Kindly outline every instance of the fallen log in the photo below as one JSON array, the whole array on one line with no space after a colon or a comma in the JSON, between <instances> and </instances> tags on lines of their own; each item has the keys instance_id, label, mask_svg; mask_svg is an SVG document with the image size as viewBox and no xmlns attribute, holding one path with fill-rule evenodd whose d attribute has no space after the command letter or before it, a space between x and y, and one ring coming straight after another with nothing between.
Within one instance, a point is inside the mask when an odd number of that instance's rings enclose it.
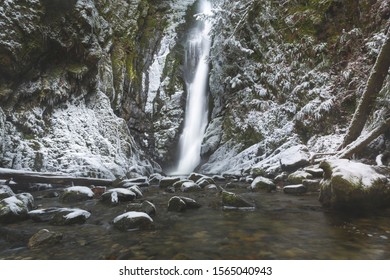
<instances>
[{"instance_id":1,"label":"fallen log","mask_svg":"<svg viewBox=\"0 0 390 280\"><path fill-rule=\"evenodd\" d=\"M69 185L88 186L92 185L101 186L109 186L115 181L110 179L106 179L83 177L73 177L66 174L50 173L45 173L10 169L0 168L0 179L7 180L11 179L16 183L18 187L26 188L31 184L40 183L56 185L71 186Z\"/></svg>"}]
</instances>

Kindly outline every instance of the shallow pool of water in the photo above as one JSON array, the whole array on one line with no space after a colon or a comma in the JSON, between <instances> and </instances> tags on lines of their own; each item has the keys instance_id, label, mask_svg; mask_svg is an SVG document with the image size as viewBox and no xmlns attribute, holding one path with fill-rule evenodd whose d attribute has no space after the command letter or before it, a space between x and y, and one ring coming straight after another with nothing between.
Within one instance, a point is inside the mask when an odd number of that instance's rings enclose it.
<instances>
[{"instance_id":1,"label":"shallow pool of water","mask_svg":"<svg viewBox=\"0 0 390 280\"><path fill-rule=\"evenodd\" d=\"M166 193L156 187L144 188L144 198L154 203L157 209L157 215L153 217L155 226L152 230L122 232L113 228L110 221L125 210L125 204L115 207L108 207L97 200L65 205L79 207L92 212L91 218L83 225L63 226L53 226L46 223L36 223L30 220L13 224L0 226L0 259L7 259L224 259L390 259L390 211L361 215L324 210L318 202L318 193L295 196L287 195L280 191L272 193L252 192L243 187L231 190L241 195L256 205L255 211L222 210L220 193L175 194L194 198L203 206L199 209L179 213L167 212L167 202L174 194ZM63 240L53 247L32 249L27 248L28 237L43 228L63 233ZM56 198L38 199L40 193L35 192L36 202L42 207L65 206Z\"/></svg>"}]
</instances>

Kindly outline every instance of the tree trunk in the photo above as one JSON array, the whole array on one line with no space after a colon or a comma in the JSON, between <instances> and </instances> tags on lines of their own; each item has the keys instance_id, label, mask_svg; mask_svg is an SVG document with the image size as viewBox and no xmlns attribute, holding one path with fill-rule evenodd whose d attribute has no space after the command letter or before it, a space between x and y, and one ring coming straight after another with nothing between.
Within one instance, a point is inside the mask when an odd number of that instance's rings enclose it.
<instances>
[{"instance_id":1,"label":"tree trunk","mask_svg":"<svg viewBox=\"0 0 390 280\"><path fill-rule=\"evenodd\" d=\"M338 157L341 158L349 158L353 156L353 155L362 151L367 145L378 137L382 134L389 128L390 128L390 118L389 118L384 121L377 127L369 133L362 138L357 140L348 147L347 147L339 153Z\"/></svg>"},{"instance_id":2,"label":"tree trunk","mask_svg":"<svg viewBox=\"0 0 390 280\"><path fill-rule=\"evenodd\" d=\"M10 169L0 168L0 179L13 179L18 185L18 187L28 187L30 183L43 183L59 185L69 186L73 184L76 185L87 186L91 185L104 186L108 186L112 184L115 180L94 178L78 177L74 177L63 174L45 173L17 170Z\"/></svg>"},{"instance_id":3,"label":"tree trunk","mask_svg":"<svg viewBox=\"0 0 390 280\"><path fill-rule=\"evenodd\" d=\"M389 68L390 64L390 33L388 30L385 41L376 60L375 64L370 74L370 76L363 94L360 100L355 112L347 133L339 150L345 147L351 143L359 137L373 108L375 104L376 98L382 87L385 79L388 73Z\"/></svg>"}]
</instances>

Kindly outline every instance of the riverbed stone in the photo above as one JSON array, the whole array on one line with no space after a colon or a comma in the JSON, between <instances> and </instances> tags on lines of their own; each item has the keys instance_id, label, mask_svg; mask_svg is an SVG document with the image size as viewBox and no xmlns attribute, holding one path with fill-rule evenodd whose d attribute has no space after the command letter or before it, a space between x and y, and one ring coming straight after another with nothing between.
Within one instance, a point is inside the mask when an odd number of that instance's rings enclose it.
<instances>
[{"instance_id":1,"label":"riverbed stone","mask_svg":"<svg viewBox=\"0 0 390 280\"><path fill-rule=\"evenodd\" d=\"M175 196L171 198L168 203L168 211L175 212L181 212L186 210L186 204L179 196Z\"/></svg>"},{"instance_id":2,"label":"riverbed stone","mask_svg":"<svg viewBox=\"0 0 390 280\"><path fill-rule=\"evenodd\" d=\"M253 208L254 206L253 204L249 202L239 195L232 192L223 191L222 194L222 205L224 208L225 209L244 209Z\"/></svg>"},{"instance_id":3,"label":"riverbed stone","mask_svg":"<svg viewBox=\"0 0 390 280\"><path fill-rule=\"evenodd\" d=\"M151 216L157 215L156 214L156 208L154 204L149 201L146 200L141 203L129 203L126 208L126 212L134 211L139 212L143 212Z\"/></svg>"},{"instance_id":4,"label":"riverbed stone","mask_svg":"<svg viewBox=\"0 0 390 280\"><path fill-rule=\"evenodd\" d=\"M307 189L307 191L311 192L315 192L320 190L321 182L321 180L319 179L306 179L302 181L302 183Z\"/></svg>"},{"instance_id":5,"label":"riverbed stone","mask_svg":"<svg viewBox=\"0 0 390 280\"><path fill-rule=\"evenodd\" d=\"M220 175L213 175L212 177L215 182L221 182L226 181L226 178L224 176Z\"/></svg>"},{"instance_id":6,"label":"riverbed stone","mask_svg":"<svg viewBox=\"0 0 390 280\"><path fill-rule=\"evenodd\" d=\"M206 187L206 186L211 184L215 184L215 182L211 177L205 176L196 181L196 185L197 184L202 188Z\"/></svg>"},{"instance_id":7,"label":"riverbed stone","mask_svg":"<svg viewBox=\"0 0 390 280\"><path fill-rule=\"evenodd\" d=\"M162 178L159 182L159 187L164 189L168 187L173 186L174 183L179 181L182 179L179 177L166 177Z\"/></svg>"},{"instance_id":8,"label":"riverbed stone","mask_svg":"<svg viewBox=\"0 0 390 280\"><path fill-rule=\"evenodd\" d=\"M194 173L191 173L188 177L188 179L193 181L195 182L204 177L205 177L205 175L198 173L192 172Z\"/></svg>"},{"instance_id":9,"label":"riverbed stone","mask_svg":"<svg viewBox=\"0 0 390 280\"><path fill-rule=\"evenodd\" d=\"M318 167L316 166L311 166L304 168L304 171L309 173L315 178L322 178L324 173L323 169L319 168L319 165Z\"/></svg>"},{"instance_id":10,"label":"riverbed stone","mask_svg":"<svg viewBox=\"0 0 390 280\"><path fill-rule=\"evenodd\" d=\"M136 195L136 198L142 198L143 196L143 194L140 188L141 187L136 186L132 186L127 189L131 191Z\"/></svg>"},{"instance_id":11,"label":"riverbed stone","mask_svg":"<svg viewBox=\"0 0 390 280\"><path fill-rule=\"evenodd\" d=\"M176 182L172 185L175 189L181 189L181 188L183 184L183 183L190 182L194 182L194 181L187 179L182 179Z\"/></svg>"},{"instance_id":12,"label":"riverbed stone","mask_svg":"<svg viewBox=\"0 0 390 280\"><path fill-rule=\"evenodd\" d=\"M271 191L276 190L276 186L274 182L270 179L261 176L257 176L259 177L256 177L252 183L251 182L250 189L253 191L262 190Z\"/></svg>"},{"instance_id":13,"label":"riverbed stone","mask_svg":"<svg viewBox=\"0 0 390 280\"><path fill-rule=\"evenodd\" d=\"M28 219L28 212L32 209L34 204L34 200L32 195L28 193L22 193L14 196L8 197L0 200L0 223L11 223L16 222L22 220Z\"/></svg>"},{"instance_id":14,"label":"riverbed stone","mask_svg":"<svg viewBox=\"0 0 390 280\"><path fill-rule=\"evenodd\" d=\"M314 176L307 172L302 170L298 170L288 175L287 180L290 184L302 184L302 181L306 179L312 179L313 177Z\"/></svg>"},{"instance_id":15,"label":"riverbed stone","mask_svg":"<svg viewBox=\"0 0 390 280\"><path fill-rule=\"evenodd\" d=\"M196 209L201 207L201 206L198 202L191 198L180 196L180 199L184 201L186 205L186 209Z\"/></svg>"},{"instance_id":16,"label":"riverbed stone","mask_svg":"<svg viewBox=\"0 0 390 280\"><path fill-rule=\"evenodd\" d=\"M288 185L283 188L283 192L287 194L302 194L307 192L307 188L302 184L298 184L296 185Z\"/></svg>"},{"instance_id":17,"label":"riverbed stone","mask_svg":"<svg viewBox=\"0 0 390 280\"><path fill-rule=\"evenodd\" d=\"M30 238L28 242L28 247L31 249L41 247L47 247L55 245L61 242L62 238L63 238L63 234L58 232L50 231L47 229L41 229Z\"/></svg>"},{"instance_id":18,"label":"riverbed stone","mask_svg":"<svg viewBox=\"0 0 390 280\"><path fill-rule=\"evenodd\" d=\"M307 147L304 145L297 145L292 147L291 147L281 152L279 156L282 169L282 170L292 172L298 170L298 169L306 166L309 165L310 161L310 154Z\"/></svg>"},{"instance_id":19,"label":"riverbed stone","mask_svg":"<svg viewBox=\"0 0 390 280\"><path fill-rule=\"evenodd\" d=\"M136 198L136 194L132 191L128 189L120 188L113 188L115 189L110 189L106 192L102 194L101 199L102 202L115 206L121 202L126 202L134 200Z\"/></svg>"},{"instance_id":20,"label":"riverbed stone","mask_svg":"<svg viewBox=\"0 0 390 280\"><path fill-rule=\"evenodd\" d=\"M193 182L186 182L182 184L181 189L182 192L198 192L202 190L200 186L197 184Z\"/></svg>"},{"instance_id":21,"label":"riverbed stone","mask_svg":"<svg viewBox=\"0 0 390 280\"><path fill-rule=\"evenodd\" d=\"M77 224L81 224L85 223L88 218L90 217L91 213L85 210L80 209L76 208L59 208L57 212L54 215L51 221L50 220L50 224L58 226L69 225Z\"/></svg>"},{"instance_id":22,"label":"riverbed stone","mask_svg":"<svg viewBox=\"0 0 390 280\"><path fill-rule=\"evenodd\" d=\"M66 202L76 202L83 201L91 199L93 199L94 195L94 193L89 187L81 186L73 186L71 187L65 188L63 193L61 194L60 199L61 201Z\"/></svg>"},{"instance_id":23,"label":"riverbed stone","mask_svg":"<svg viewBox=\"0 0 390 280\"><path fill-rule=\"evenodd\" d=\"M386 174L388 174L388 169L384 167L373 166L345 159L325 160L320 165L324 172L324 178L321 182L321 187L319 199L323 206L334 208L343 208L361 211L367 209L372 209L386 207L390 206L390 186Z\"/></svg>"},{"instance_id":24,"label":"riverbed stone","mask_svg":"<svg viewBox=\"0 0 390 280\"><path fill-rule=\"evenodd\" d=\"M0 200L2 200L2 199L10 197L15 195L15 194L12 190L8 185L0 185Z\"/></svg>"},{"instance_id":25,"label":"riverbed stone","mask_svg":"<svg viewBox=\"0 0 390 280\"><path fill-rule=\"evenodd\" d=\"M28 212L28 214L33 221L38 222L47 222L51 221L58 212L60 212L60 209L62 208L55 207L51 207L49 208L39 209L33 210Z\"/></svg>"},{"instance_id":26,"label":"riverbed stone","mask_svg":"<svg viewBox=\"0 0 390 280\"><path fill-rule=\"evenodd\" d=\"M153 219L147 214L143 212L131 211L129 211L114 218L113 222L113 226L118 229L122 231L136 230L141 229L149 229L153 227Z\"/></svg>"}]
</instances>

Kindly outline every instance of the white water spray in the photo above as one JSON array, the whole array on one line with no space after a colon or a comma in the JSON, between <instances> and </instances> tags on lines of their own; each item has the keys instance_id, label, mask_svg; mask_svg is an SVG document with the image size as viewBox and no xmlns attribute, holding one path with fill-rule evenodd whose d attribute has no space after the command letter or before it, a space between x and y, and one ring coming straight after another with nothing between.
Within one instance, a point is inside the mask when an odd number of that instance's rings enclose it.
<instances>
[{"instance_id":1,"label":"white water spray","mask_svg":"<svg viewBox=\"0 0 390 280\"><path fill-rule=\"evenodd\" d=\"M179 149L180 156L177 168L174 174L188 174L192 172L200 162L200 157L201 145L207 124L208 107L207 100L207 93L209 68L207 58L209 54L211 44L209 34L211 27L210 23L206 19L195 28L193 33L187 43L185 58L184 72L187 89L187 96L185 116L184 127L179 143L180 151ZM210 1L205 0L200 0L200 14L210 15L212 14Z\"/></svg>"}]
</instances>

